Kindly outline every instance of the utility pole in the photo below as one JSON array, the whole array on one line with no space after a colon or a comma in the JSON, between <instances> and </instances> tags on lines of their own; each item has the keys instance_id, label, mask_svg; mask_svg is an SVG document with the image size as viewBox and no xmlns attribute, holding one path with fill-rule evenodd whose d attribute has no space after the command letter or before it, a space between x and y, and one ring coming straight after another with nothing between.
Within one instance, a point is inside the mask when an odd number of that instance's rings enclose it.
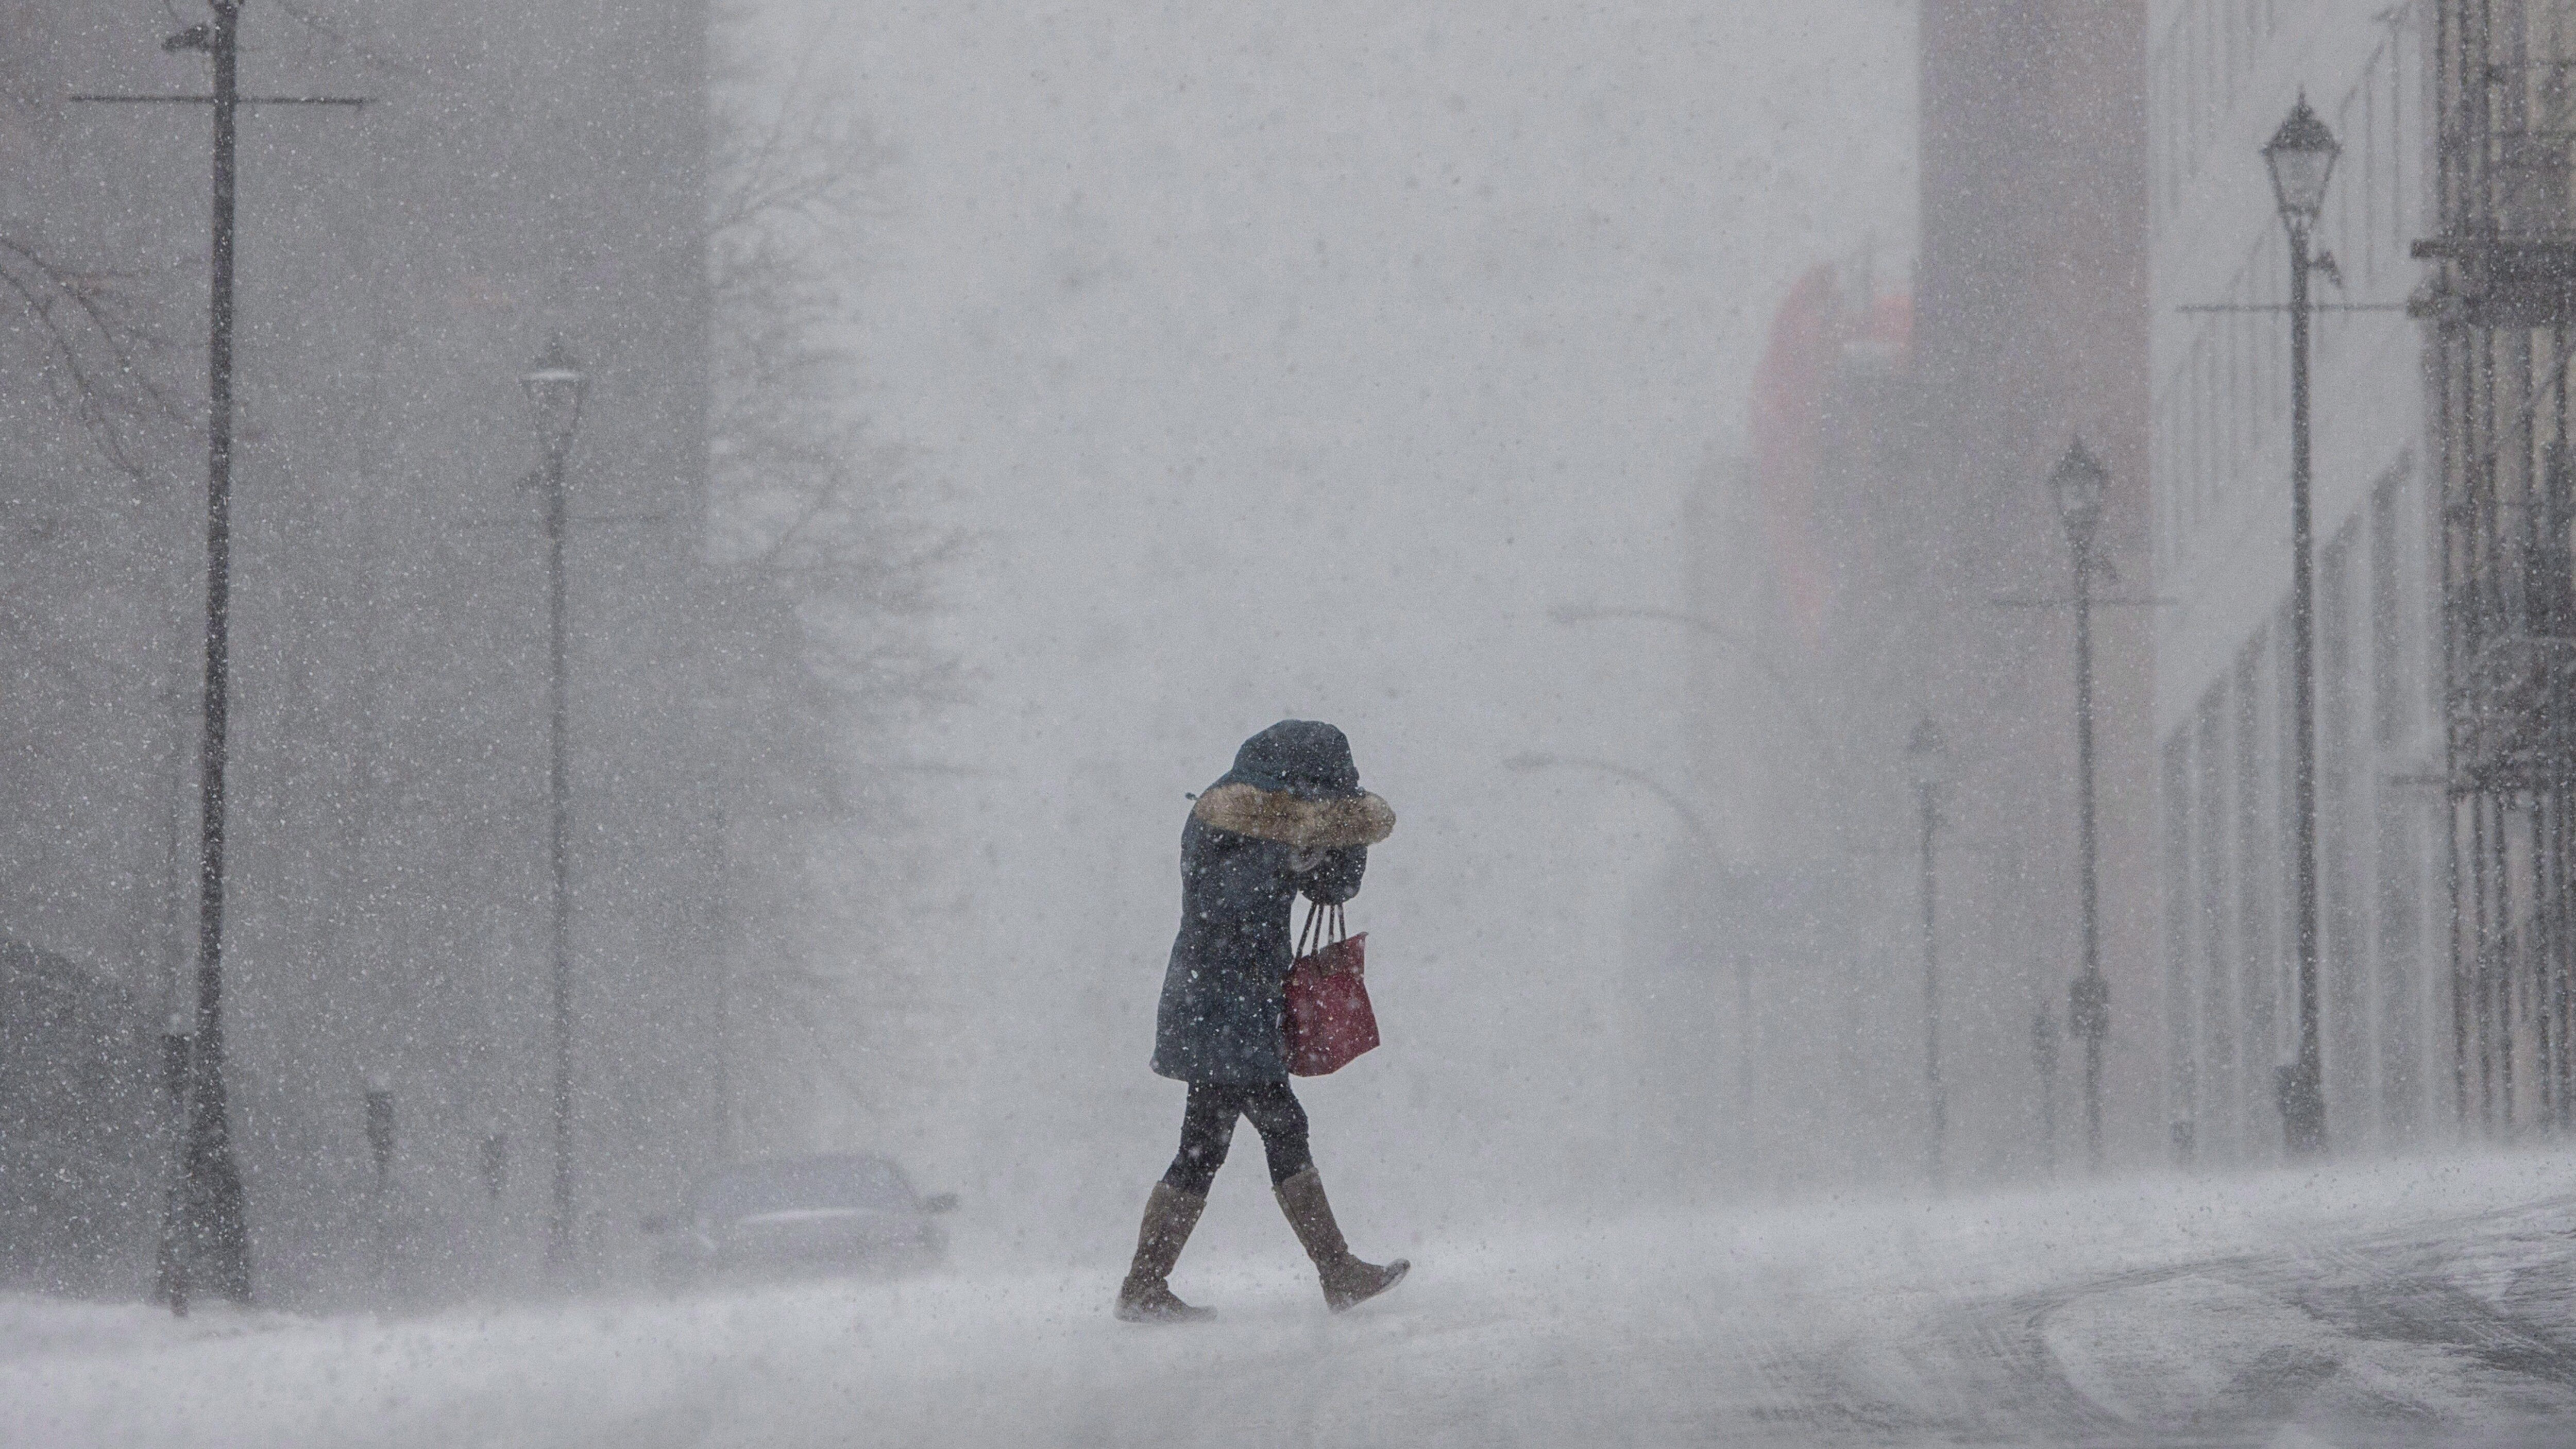
<instances>
[{"instance_id":1,"label":"utility pole","mask_svg":"<svg viewBox=\"0 0 2576 1449\"><path fill-rule=\"evenodd\" d=\"M231 1149L223 1070L221 954L225 879L231 463L233 442L232 329L234 322L239 0L213 0L214 21L204 44L212 59L212 206L210 263L207 584L200 770L201 844L199 863L200 911L191 1100L180 1190L164 1234L182 1240L180 1279L164 1292L174 1309L184 1312L192 1271L203 1271L214 1294L244 1304L252 1294L242 1186Z\"/></svg>"},{"instance_id":2,"label":"utility pole","mask_svg":"<svg viewBox=\"0 0 2576 1449\"><path fill-rule=\"evenodd\" d=\"M166 1204L155 1296L182 1315L197 1288L238 1304L251 1299L251 1270L242 1184L229 1139L222 1027L222 953L225 893L226 771L228 740L230 516L233 443L232 337L235 311L236 143L239 107L263 104L360 106L361 98L243 97L238 84L240 0L208 0L213 17L163 41L164 51L203 50L212 62L210 95L79 95L75 102L209 105L212 118L206 611L200 769L199 931L186 1117L179 1175Z\"/></svg>"}]
</instances>

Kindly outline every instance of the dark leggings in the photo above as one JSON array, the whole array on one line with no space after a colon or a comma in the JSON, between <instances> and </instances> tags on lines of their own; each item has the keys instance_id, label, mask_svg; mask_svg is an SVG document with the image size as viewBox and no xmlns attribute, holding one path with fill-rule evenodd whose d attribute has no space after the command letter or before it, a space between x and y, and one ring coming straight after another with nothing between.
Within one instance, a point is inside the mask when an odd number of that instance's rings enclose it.
<instances>
[{"instance_id":1,"label":"dark leggings","mask_svg":"<svg viewBox=\"0 0 2576 1449\"><path fill-rule=\"evenodd\" d=\"M1195 1197L1205 1197L1227 1155L1237 1116L1250 1117L1262 1139L1273 1184L1281 1183L1313 1166L1308 1140L1308 1119L1286 1080L1256 1083L1189 1083L1180 1148L1162 1181L1176 1191Z\"/></svg>"}]
</instances>

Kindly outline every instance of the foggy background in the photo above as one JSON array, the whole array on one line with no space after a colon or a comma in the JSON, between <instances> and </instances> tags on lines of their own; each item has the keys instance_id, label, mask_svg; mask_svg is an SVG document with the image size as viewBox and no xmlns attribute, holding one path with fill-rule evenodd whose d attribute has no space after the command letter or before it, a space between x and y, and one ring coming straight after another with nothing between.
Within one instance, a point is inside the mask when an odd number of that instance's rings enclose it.
<instances>
[{"instance_id":1,"label":"foggy background","mask_svg":"<svg viewBox=\"0 0 2576 1449\"><path fill-rule=\"evenodd\" d=\"M1743 447L1748 375L1781 292L1809 264L1876 236L1881 268L1901 280L1912 207L1913 37L1908 6L1851 3L1790 6L1329 5L1266 16L1133 6L774 8L772 73L854 93L892 151L886 218L860 267L869 410L945 487L940 510L977 540L941 623L973 673L973 702L946 715L922 756L962 773L921 795L922 921L868 948L910 958L925 982L917 1032L895 1032L870 1070L896 1089L870 1119L931 1181L965 1188L979 1224L1052 1252L1115 1243L1172 1148L1181 1090L1146 1073L1156 995L1177 914L1180 822L1242 737L1284 715L1331 719L1351 734L1364 777L1401 815L1350 915L1367 932L1387 1047L1336 1077L1301 1083L1321 1161L1366 1229L1432 1234L1532 1208L1606 1205L1632 1188L1649 1069L1625 1039L1630 961L1678 826L1665 804L1604 777L1502 770L1521 751L1604 756L1691 788L1679 720L1685 639L1651 626L1560 628L1546 611L1571 600L1677 605L1684 493ZM1204 1233L1273 1235L1266 1214L1219 1207ZM1224 1173L1218 1201L1261 1195L1257 1169ZM1728 1071L1724 1042L1706 1042L1705 1071Z\"/></svg>"}]
</instances>

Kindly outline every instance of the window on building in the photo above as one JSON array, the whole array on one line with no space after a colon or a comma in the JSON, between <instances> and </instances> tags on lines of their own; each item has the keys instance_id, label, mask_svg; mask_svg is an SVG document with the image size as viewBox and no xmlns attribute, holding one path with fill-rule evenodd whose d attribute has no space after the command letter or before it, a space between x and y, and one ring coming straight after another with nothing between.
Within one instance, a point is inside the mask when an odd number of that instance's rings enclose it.
<instances>
[{"instance_id":1,"label":"window on building","mask_svg":"<svg viewBox=\"0 0 2576 1449\"><path fill-rule=\"evenodd\" d=\"M2224 412L2227 400L2224 396L2218 342L2214 337L2206 337L2201 356L2202 404L2202 427L2206 437L2205 462L2200 481L2204 527L2209 522L2223 477L2229 464L2224 426Z\"/></svg>"},{"instance_id":2,"label":"window on building","mask_svg":"<svg viewBox=\"0 0 2576 1449\"><path fill-rule=\"evenodd\" d=\"M2192 805L2188 767L2190 728L2185 724L2166 741L2162 749L2163 869L2165 916L2164 964L2169 1036L2169 1117L2176 1125L2189 1122L2192 1108L2190 1019L2188 983L2194 914L2191 871L2190 828Z\"/></svg>"},{"instance_id":3,"label":"window on building","mask_svg":"<svg viewBox=\"0 0 2576 1449\"><path fill-rule=\"evenodd\" d=\"M2368 1099L2370 992L2372 940L2368 926L2373 855L2368 849L2373 760L2365 749L2358 715L2356 573L2364 558L2360 515L2347 520L2319 553L2317 572L2317 797L2320 941L2328 1057L2357 1065L2331 1086L2355 1106Z\"/></svg>"},{"instance_id":4,"label":"window on building","mask_svg":"<svg viewBox=\"0 0 2576 1449\"><path fill-rule=\"evenodd\" d=\"M2222 454L2229 461L2221 476L2221 484L2236 472L2237 461L2244 457L2247 438L2244 424L2246 396L2241 368L2242 320L2239 316L2221 314L2218 329L2222 359L2214 370L2222 404Z\"/></svg>"},{"instance_id":5,"label":"window on building","mask_svg":"<svg viewBox=\"0 0 2576 1449\"><path fill-rule=\"evenodd\" d=\"M2381 183L2379 165L2378 117L2380 108L2377 99L2385 45L2380 56L2375 56L2365 78L2361 105L2360 164L2363 186L2363 215L2358 262L2360 280L2376 277L2380 244L2380 223Z\"/></svg>"},{"instance_id":6,"label":"window on building","mask_svg":"<svg viewBox=\"0 0 2576 1449\"><path fill-rule=\"evenodd\" d=\"M2277 424L2286 417L2290 399L2287 385L2289 340L2287 326L2276 325L2266 329L2265 346L2267 361L2265 394L2268 420ZM2287 243L2278 226L2266 228L2258 250L2257 275L2266 279L2263 284L2268 303L2287 305L2288 268Z\"/></svg>"},{"instance_id":7,"label":"window on building","mask_svg":"<svg viewBox=\"0 0 2576 1449\"><path fill-rule=\"evenodd\" d=\"M2428 880L2425 862L2422 800L2401 787L2382 791L2378 801L2376 926L2380 978L2376 984L2380 1030L2378 1048L2382 1119L2400 1138L2411 1136L2418 1125L2425 1081L2423 1031L2425 984L2432 973L2425 954L2424 895Z\"/></svg>"},{"instance_id":8,"label":"window on building","mask_svg":"<svg viewBox=\"0 0 2576 1449\"><path fill-rule=\"evenodd\" d=\"M2260 349L2259 333L2267 319L2261 314L2243 311L2228 318L2236 363L2231 409L2238 419L2238 472L2242 470L2242 462L2257 446L2262 435L2260 405L2256 395L2255 358Z\"/></svg>"},{"instance_id":9,"label":"window on building","mask_svg":"<svg viewBox=\"0 0 2576 1449\"><path fill-rule=\"evenodd\" d=\"M2297 948L2294 883L2291 879L2296 837L2294 762L2297 756L2295 721L2295 673L2290 667L2292 623L2286 599L2277 609L2271 629L2275 707L2272 712L2275 729L2274 767L2271 772L2274 838L2282 843L2280 884L2273 898L2274 915L2279 924L2274 990L2277 1001L2292 1002Z\"/></svg>"},{"instance_id":10,"label":"window on building","mask_svg":"<svg viewBox=\"0 0 2576 1449\"><path fill-rule=\"evenodd\" d=\"M2404 219L2402 189L2403 159L2403 130L2399 123L2405 79L2401 59L2406 51L2393 39L2382 46L2377 106L2378 138L2374 147L2374 160L2381 178L2380 190L2384 199L2381 213L2380 264L2389 267L2406 258L2408 241Z\"/></svg>"},{"instance_id":11,"label":"window on building","mask_svg":"<svg viewBox=\"0 0 2576 1449\"><path fill-rule=\"evenodd\" d=\"M2371 676L2373 737L2376 747L2385 752L2405 745L2413 722L2408 685L2409 653L2405 636L2404 581L2401 575L2401 494L2410 468L2404 463L2385 474L2372 492L2369 508Z\"/></svg>"},{"instance_id":12,"label":"window on building","mask_svg":"<svg viewBox=\"0 0 2576 1449\"><path fill-rule=\"evenodd\" d=\"M2190 72L2193 88L2191 146L2195 169L2201 152L2207 144L2210 116L2216 105L2216 97L2210 81L2214 69L2211 63L2209 28L2205 22L2209 0L2192 0L2190 7L2193 15Z\"/></svg>"},{"instance_id":13,"label":"window on building","mask_svg":"<svg viewBox=\"0 0 2576 1449\"><path fill-rule=\"evenodd\" d=\"M2259 627L2238 655L2231 687L2235 810L2238 1011L2234 1017L2242 1031L2238 1056L2248 1077L2243 1110L2248 1143L2258 1140L2266 1109L2259 1072L2277 1056L2275 1029L2278 940L2274 907L2281 864L2264 808L2271 774L2263 716L2271 634Z\"/></svg>"},{"instance_id":14,"label":"window on building","mask_svg":"<svg viewBox=\"0 0 2576 1449\"><path fill-rule=\"evenodd\" d=\"M2355 222L2357 197L2366 200L2367 178L2348 176L2341 185L2334 188L2335 224L2332 242L2342 254L2338 259L2349 263L2358 249L2354 244L2360 240ZM2362 115L2362 99L2371 83L2366 71L2364 77L2345 95L2336 112L2336 131L2349 145L2358 140L2366 125ZM2365 169L2357 164L2353 169L2357 171Z\"/></svg>"},{"instance_id":15,"label":"window on building","mask_svg":"<svg viewBox=\"0 0 2576 1449\"><path fill-rule=\"evenodd\" d=\"M2325 793L2327 776L2340 776L2351 762L2349 703L2354 692L2353 564L2359 548L2360 518L2349 519L2318 552L2316 575L2316 656L2320 795Z\"/></svg>"},{"instance_id":16,"label":"window on building","mask_svg":"<svg viewBox=\"0 0 2576 1449\"><path fill-rule=\"evenodd\" d=\"M2155 441L2151 467L2156 478L2171 480L2176 475L2178 452L2176 442L2176 412L2169 386L2155 407ZM2163 527L2163 552L2166 561L2178 563L2182 555L2182 543L2175 489L2167 486L2156 489L2158 511Z\"/></svg>"},{"instance_id":17,"label":"window on building","mask_svg":"<svg viewBox=\"0 0 2576 1449\"><path fill-rule=\"evenodd\" d=\"M2213 56L2213 74L2218 100L2213 110L2223 110L2227 101L2233 97L2237 84L2241 51L2231 13L2242 0L2212 0L2213 8L2220 12L2211 15L2210 33Z\"/></svg>"},{"instance_id":18,"label":"window on building","mask_svg":"<svg viewBox=\"0 0 2576 1449\"><path fill-rule=\"evenodd\" d=\"M2227 677L2223 675L2203 695L2195 723L2197 803L2194 846L2200 950L2195 955L2199 970L2197 1056L2201 1063L2199 1109L2195 1117L2196 1143L2204 1151L2225 1152L2232 1144L2224 1128L2236 1118L2236 1028L2233 1001L2235 981L2229 879L2239 864L2228 849L2229 817L2226 805L2228 727Z\"/></svg>"}]
</instances>

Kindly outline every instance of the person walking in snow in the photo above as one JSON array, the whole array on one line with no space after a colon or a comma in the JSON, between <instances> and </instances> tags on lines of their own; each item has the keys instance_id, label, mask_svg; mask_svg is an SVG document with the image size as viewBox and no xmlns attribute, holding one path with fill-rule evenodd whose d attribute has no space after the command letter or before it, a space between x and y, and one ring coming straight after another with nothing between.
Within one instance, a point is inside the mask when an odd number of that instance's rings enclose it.
<instances>
[{"instance_id":1,"label":"person walking in snow","mask_svg":"<svg viewBox=\"0 0 2576 1449\"><path fill-rule=\"evenodd\" d=\"M1390 836L1396 820L1386 801L1361 789L1348 738L1329 723L1289 719L1244 742L1230 771L1198 798L1182 834L1183 914L1160 997L1153 1072L1188 1084L1180 1148L1147 1202L1132 1265L1118 1294L1117 1315L1127 1321L1176 1321L1210 1316L1173 1295L1167 1279L1201 1214L1239 1117L1250 1117L1262 1140L1277 1201L1317 1270L1327 1305L1338 1312L1394 1287L1410 1268L1402 1259L1379 1267L1353 1255L1338 1228L1309 1148L1307 1119L1291 1088L1283 1015L1285 984L1292 962L1289 915L1297 894L1323 906L1339 905L1358 894L1370 846Z\"/></svg>"}]
</instances>

